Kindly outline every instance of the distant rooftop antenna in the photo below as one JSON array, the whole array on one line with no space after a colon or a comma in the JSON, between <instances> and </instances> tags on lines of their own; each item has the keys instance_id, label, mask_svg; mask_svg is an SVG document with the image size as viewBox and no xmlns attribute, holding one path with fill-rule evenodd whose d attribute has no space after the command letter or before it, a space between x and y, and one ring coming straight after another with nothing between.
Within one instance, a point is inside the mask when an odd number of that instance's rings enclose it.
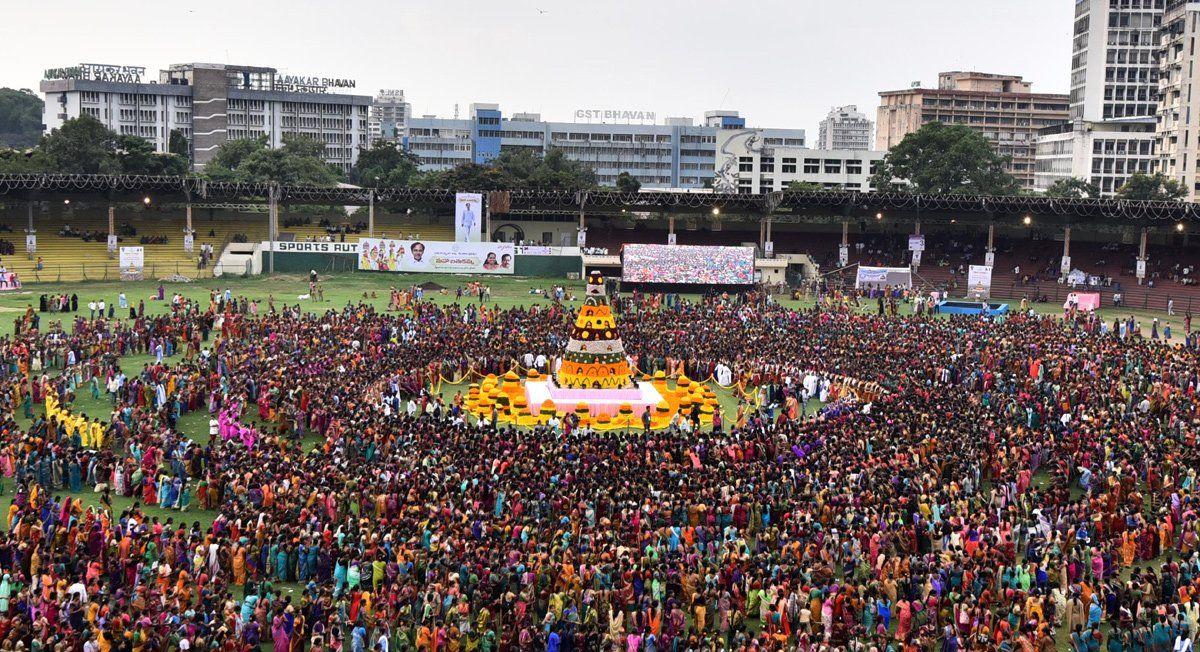
<instances>
[{"instance_id":1,"label":"distant rooftop antenna","mask_svg":"<svg viewBox=\"0 0 1200 652\"><path fill-rule=\"evenodd\" d=\"M459 104L455 102L454 109L454 118L455 120L459 119Z\"/></svg>"}]
</instances>

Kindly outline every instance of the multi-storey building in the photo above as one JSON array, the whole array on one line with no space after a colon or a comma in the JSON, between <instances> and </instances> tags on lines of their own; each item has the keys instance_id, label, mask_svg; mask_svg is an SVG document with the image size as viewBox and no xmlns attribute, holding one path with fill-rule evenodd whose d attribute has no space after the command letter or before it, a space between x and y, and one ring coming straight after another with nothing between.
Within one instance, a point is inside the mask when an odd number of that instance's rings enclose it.
<instances>
[{"instance_id":1,"label":"multi-storey building","mask_svg":"<svg viewBox=\"0 0 1200 652\"><path fill-rule=\"evenodd\" d=\"M1158 159L1157 171L1181 183L1186 191L1186 200L1195 201L1200 193L1200 177L1197 173L1200 157L1200 75L1196 45L1200 32L1200 2L1181 0L1168 0L1163 17L1159 43L1159 77L1160 99L1157 117L1157 136L1156 140Z\"/></svg>"},{"instance_id":2,"label":"multi-storey building","mask_svg":"<svg viewBox=\"0 0 1200 652\"><path fill-rule=\"evenodd\" d=\"M865 114L859 112L856 105L833 108L824 120L819 123L818 139L816 145L820 150L842 150L857 151L870 149L873 123Z\"/></svg>"},{"instance_id":3,"label":"multi-storey building","mask_svg":"<svg viewBox=\"0 0 1200 652\"><path fill-rule=\"evenodd\" d=\"M876 150L889 150L923 125L932 122L965 125L981 133L995 148L998 154L1011 158L1007 168L1027 189L1034 186L1035 141L1038 129L1067 121L1069 99L1068 95L1033 93L1030 83L1017 76L972 72L944 72L939 75L938 89L917 88L880 92L881 104L878 111Z\"/></svg>"},{"instance_id":4,"label":"multi-storey building","mask_svg":"<svg viewBox=\"0 0 1200 652\"><path fill-rule=\"evenodd\" d=\"M568 158L585 163L595 171L599 183L612 186L621 172L628 172L648 188L702 189L713 182L717 135L722 130L745 127L745 120L733 111L711 111L705 114L705 125L696 125L688 118L667 118L663 124L634 124L583 122L545 122L539 114L517 113L505 118L496 104L472 104L465 119L447 119L428 116L410 119L405 130L404 147L418 158L424 170L447 169L466 162L485 163L506 150L528 149L543 155L552 148L561 149ZM798 129L762 130L773 144L801 147L805 144L804 130Z\"/></svg>"},{"instance_id":5,"label":"multi-storey building","mask_svg":"<svg viewBox=\"0 0 1200 652\"><path fill-rule=\"evenodd\" d=\"M1085 180L1095 185L1103 195L1112 195L1136 172L1149 174L1156 164L1154 124L1152 120L1137 118L1126 119L1095 122L1076 120L1045 128L1039 131L1036 150L1035 188L1044 191L1060 180L1074 178Z\"/></svg>"},{"instance_id":6,"label":"multi-storey building","mask_svg":"<svg viewBox=\"0 0 1200 652\"><path fill-rule=\"evenodd\" d=\"M870 180L886 153L877 151L813 149L786 143L785 139L772 136L771 130L753 129L729 129L718 132L716 142L717 149L716 170L713 187L716 192L763 193L785 190L794 182L819 185L823 188L866 192L871 189Z\"/></svg>"},{"instance_id":7,"label":"multi-storey building","mask_svg":"<svg viewBox=\"0 0 1200 652\"><path fill-rule=\"evenodd\" d=\"M1070 119L1094 122L1113 119L1154 117L1156 111L1158 96L1157 34L1162 18L1164 0L1076 0L1072 47L1070 103Z\"/></svg>"},{"instance_id":8,"label":"multi-storey building","mask_svg":"<svg viewBox=\"0 0 1200 652\"><path fill-rule=\"evenodd\" d=\"M1093 183L1105 195L1114 194L1134 172L1150 173L1155 163L1155 114L1158 97L1158 58L1156 42L1163 11L1163 0L1076 0L1072 40L1070 107L1070 122L1040 129L1036 151L1035 188L1044 191L1060 180L1075 178Z\"/></svg>"},{"instance_id":9,"label":"multi-storey building","mask_svg":"<svg viewBox=\"0 0 1200 652\"><path fill-rule=\"evenodd\" d=\"M325 144L325 160L347 171L356 162L359 149L367 144L370 97L328 92L332 89L353 88L352 80L281 75L273 68L194 63L173 65L160 73L158 83L143 83L140 74L106 74L87 64L70 68L49 70L40 88L45 97L44 122L47 131L58 128L67 120L90 114L117 133L140 136L151 142L159 152L168 152L170 133L177 130L189 140L193 165L198 169L210 160L219 146L229 140L265 137L270 147L279 147L286 135L302 136ZM100 68L129 68L110 66Z\"/></svg>"},{"instance_id":10,"label":"multi-storey building","mask_svg":"<svg viewBox=\"0 0 1200 652\"><path fill-rule=\"evenodd\" d=\"M368 123L369 139L371 143L381 140L396 142L402 138L405 124L411 112L411 105L405 101L405 95L403 90L395 89L383 89L375 96L371 104Z\"/></svg>"}]
</instances>

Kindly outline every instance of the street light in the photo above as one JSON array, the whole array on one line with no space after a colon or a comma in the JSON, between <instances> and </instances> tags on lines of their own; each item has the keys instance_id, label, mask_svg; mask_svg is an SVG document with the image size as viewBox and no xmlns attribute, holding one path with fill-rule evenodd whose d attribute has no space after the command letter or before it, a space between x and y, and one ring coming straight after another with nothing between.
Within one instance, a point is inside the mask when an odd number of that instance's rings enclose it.
<instances>
[{"instance_id":1,"label":"street light","mask_svg":"<svg viewBox=\"0 0 1200 652\"><path fill-rule=\"evenodd\" d=\"M63 200L64 205L69 205L70 203L70 199L68 198Z\"/></svg>"},{"instance_id":2,"label":"street light","mask_svg":"<svg viewBox=\"0 0 1200 652\"><path fill-rule=\"evenodd\" d=\"M711 210L712 215L716 216L720 215L720 211L719 207L715 207Z\"/></svg>"},{"instance_id":3,"label":"street light","mask_svg":"<svg viewBox=\"0 0 1200 652\"><path fill-rule=\"evenodd\" d=\"M883 218L883 213L881 212L877 212L875 216L876 219L878 220L882 220Z\"/></svg>"},{"instance_id":4,"label":"street light","mask_svg":"<svg viewBox=\"0 0 1200 652\"><path fill-rule=\"evenodd\" d=\"M151 199L149 196L145 196L147 197L144 197L143 202L145 205L149 205L151 203Z\"/></svg>"},{"instance_id":5,"label":"street light","mask_svg":"<svg viewBox=\"0 0 1200 652\"><path fill-rule=\"evenodd\" d=\"M1022 221L1024 225L1028 226L1032 223L1032 219L1031 216L1027 215L1025 216L1024 216Z\"/></svg>"},{"instance_id":6,"label":"street light","mask_svg":"<svg viewBox=\"0 0 1200 652\"><path fill-rule=\"evenodd\" d=\"M1179 232L1183 232L1185 228L1184 224L1182 223L1177 223L1176 226L1176 230Z\"/></svg>"}]
</instances>

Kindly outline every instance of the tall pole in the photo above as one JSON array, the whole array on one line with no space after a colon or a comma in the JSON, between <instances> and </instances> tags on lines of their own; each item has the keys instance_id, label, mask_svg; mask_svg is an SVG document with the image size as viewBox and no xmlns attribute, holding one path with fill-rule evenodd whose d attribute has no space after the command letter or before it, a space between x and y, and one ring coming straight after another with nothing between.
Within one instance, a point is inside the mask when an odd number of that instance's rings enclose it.
<instances>
[{"instance_id":1,"label":"tall pole","mask_svg":"<svg viewBox=\"0 0 1200 652\"><path fill-rule=\"evenodd\" d=\"M115 240L115 206L110 203L108 207L107 215L108 229L107 247L109 252L109 257L112 258L116 249Z\"/></svg>"},{"instance_id":2,"label":"tall pole","mask_svg":"<svg viewBox=\"0 0 1200 652\"><path fill-rule=\"evenodd\" d=\"M374 237L375 221L375 193L374 189L370 189L368 195L369 200L368 225L368 231L369 237Z\"/></svg>"},{"instance_id":3,"label":"tall pole","mask_svg":"<svg viewBox=\"0 0 1200 652\"><path fill-rule=\"evenodd\" d=\"M29 261L33 259L36 248L36 232L33 224L34 206L32 201L27 203L27 213L28 223L26 231L26 249Z\"/></svg>"},{"instance_id":4,"label":"tall pole","mask_svg":"<svg viewBox=\"0 0 1200 652\"><path fill-rule=\"evenodd\" d=\"M987 246L985 252L985 265L989 266L994 266L995 257L994 234L994 222L989 222L988 227Z\"/></svg>"},{"instance_id":5,"label":"tall pole","mask_svg":"<svg viewBox=\"0 0 1200 652\"><path fill-rule=\"evenodd\" d=\"M577 245L582 248L586 246L586 222L585 213L586 193L581 193L580 197L578 230ZM583 276L586 277L586 270Z\"/></svg>"},{"instance_id":6,"label":"tall pole","mask_svg":"<svg viewBox=\"0 0 1200 652\"><path fill-rule=\"evenodd\" d=\"M668 223L669 231L668 244L675 244L676 241L675 236L675 218L674 214L668 214Z\"/></svg>"},{"instance_id":7,"label":"tall pole","mask_svg":"<svg viewBox=\"0 0 1200 652\"><path fill-rule=\"evenodd\" d=\"M1146 275L1147 260L1148 228L1142 227L1140 234L1139 251L1136 269L1136 275L1139 285L1143 282Z\"/></svg>"},{"instance_id":8,"label":"tall pole","mask_svg":"<svg viewBox=\"0 0 1200 652\"><path fill-rule=\"evenodd\" d=\"M914 271L919 267L923 251L914 251L909 252L911 253L911 266ZM921 226L919 217L914 224L914 235L920 236Z\"/></svg>"},{"instance_id":9,"label":"tall pole","mask_svg":"<svg viewBox=\"0 0 1200 652\"><path fill-rule=\"evenodd\" d=\"M1070 258L1070 246L1071 228L1069 225L1064 227L1063 251L1060 269L1061 278L1065 279L1070 272L1071 261Z\"/></svg>"},{"instance_id":10,"label":"tall pole","mask_svg":"<svg viewBox=\"0 0 1200 652\"><path fill-rule=\"evenodd\" d=\"M484 227L485 231L484 235L483 242L492 242L492 206L491 197L492 193L489 193L484 196Z\"/></svg>"},{"instance_id":11,"label":"tall pole","mask_svg":"<svg viewBox=\"0 0 1200 652\"><path fill-rule=\"evenodd\" d=\"M274 244L277 236L276 232L277 190L276 184L272 183L269 186L269 201L268 224L269 240L268 263L268 273L273 275L275 270L274 261Z\"/></svg>"},{"instance_id":12,"label":"tall pole","mask_svg":"<svg viewBox=\"0 0 1200 652\"><path fill-rule=\"evenodd\" d=\"M765 231L766 235L764 248L769 249L766 253L768 258L774 258L774 249L772 237L772 219L770 214L768 214L765 221Z\"/></svg>"},{"instance_id":13,"label":"tall pole","mask_svg":"<svg viewBox=\"0 0 1200 652\"><path fill-rule=\"evenodd\" d=\"M185 252L189 253L193 253L194 243L193 216L193 208L189 198L185 208L185 212L184 247Z\"/></svg>"}]
</instances>

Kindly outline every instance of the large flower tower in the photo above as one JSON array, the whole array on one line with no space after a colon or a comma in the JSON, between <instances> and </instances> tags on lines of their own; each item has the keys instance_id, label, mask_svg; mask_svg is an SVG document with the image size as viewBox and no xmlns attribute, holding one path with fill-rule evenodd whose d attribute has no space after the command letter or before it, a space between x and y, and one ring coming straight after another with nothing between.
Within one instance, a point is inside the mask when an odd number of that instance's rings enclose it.
<instances>
[{"instance_id":1,"label":"large flower tower","mask_svg":"<svg viewBox=\"0 0 1200 652\"><path fill-rule=\"evenodd\" d=\"M637 387L632 378L632 372L606 295L603 276L597 271L592 271L588 278L584 303L578 312L562 362L555 379L558 387L569 389L628 389Z\"/></svg>"}]
</instances>

